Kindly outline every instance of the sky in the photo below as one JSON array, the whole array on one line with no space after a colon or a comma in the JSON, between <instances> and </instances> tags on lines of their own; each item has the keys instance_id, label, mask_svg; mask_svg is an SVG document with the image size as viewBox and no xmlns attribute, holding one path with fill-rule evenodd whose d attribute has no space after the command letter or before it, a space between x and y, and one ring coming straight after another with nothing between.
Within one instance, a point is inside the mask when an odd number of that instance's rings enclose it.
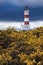
<instances>
[{"instance_id":1,"label":"sky","mask_svg":"<svg viewBox=\"0 0 43 65\"><path fill-rule=\"evenodd\" d=\"M8 2L13 4L17 6L23 6L27 4L27 5L35 7L33 6L43 6L43 0L0 0L0 3ZM25 4L24 5L24 3L25 3Z\"/></svg>"},{"instance_id":2,"label":"sky","mask_svg":"<svg viewBox=\"0 0 43 65\"><path fill-rule=\"evenodd\" d=\"M23 21L24 15L24 10L26 5L28 5L30 13L30 21L43 20L43 0L0 0L0 22L2 19L2 21L6 20L4 21Z\"/></svg>"}]
</instances>

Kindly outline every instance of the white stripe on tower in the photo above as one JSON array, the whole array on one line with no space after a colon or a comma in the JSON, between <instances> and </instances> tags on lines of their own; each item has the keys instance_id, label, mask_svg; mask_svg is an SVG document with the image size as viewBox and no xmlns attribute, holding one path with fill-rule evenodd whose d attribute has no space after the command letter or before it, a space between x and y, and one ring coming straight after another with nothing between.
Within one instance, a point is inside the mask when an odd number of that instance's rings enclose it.
<instances>
[{"instance_id":1,"label":"white stripe on tower","mask_svg":"<svg viewBox=\"0 0 43 65\"><path fill-rule=\"evenodd\" d=\"M24 13L24 15L29 15L29 13Z\"/></svg>"},{"instance_id":2,"label":"white stripe on tower","mask_svg":"<svg viewBox=\"0 0 43 65\"><path fill-rule=\"evenodd\" d=\"M25 10L24 13L24 15L29 15L29 11L27 10Z\"/></svg>"},{"instance_id":3,"label":"white stripe on tower","mask_svg":"<svg viewBox=\"0 0 43 65\"><path fill-rule=\"evenodd\" d=\"M26 22L29 22L29 18L24 18L25 23Z\"/></svg>"}]
</instances>

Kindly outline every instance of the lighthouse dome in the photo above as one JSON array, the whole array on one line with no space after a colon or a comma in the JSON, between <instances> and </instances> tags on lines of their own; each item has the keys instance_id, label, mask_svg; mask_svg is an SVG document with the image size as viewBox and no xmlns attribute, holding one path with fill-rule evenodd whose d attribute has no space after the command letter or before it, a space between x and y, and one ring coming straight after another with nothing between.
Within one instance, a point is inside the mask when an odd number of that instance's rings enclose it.
<instances>
[{"instance_id":1,"label":"lighthouse dome","mask_svg":"<svg viewBox=\"0 0 43 65\"><path fill-rule=\"evenodd\" d=\"M28 6L26 4L25 10L28 10Z\"/></svg>"}]
</instances>

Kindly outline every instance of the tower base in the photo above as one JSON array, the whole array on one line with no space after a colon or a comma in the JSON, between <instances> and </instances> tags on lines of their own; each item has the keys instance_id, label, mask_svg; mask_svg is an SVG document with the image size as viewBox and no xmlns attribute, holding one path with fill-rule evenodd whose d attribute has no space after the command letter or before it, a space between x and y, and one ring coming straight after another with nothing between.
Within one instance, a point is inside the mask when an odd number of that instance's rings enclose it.
<instances>
[{"instance_id":1,"label":"tower base","mask_svg":"<svg viewBox=\"0 0 43 65\"><path fill-rule=\"evenodd\" d=\"M30 25L21 25L21 30L30 30Z\"/></svg>"}]
</instances>

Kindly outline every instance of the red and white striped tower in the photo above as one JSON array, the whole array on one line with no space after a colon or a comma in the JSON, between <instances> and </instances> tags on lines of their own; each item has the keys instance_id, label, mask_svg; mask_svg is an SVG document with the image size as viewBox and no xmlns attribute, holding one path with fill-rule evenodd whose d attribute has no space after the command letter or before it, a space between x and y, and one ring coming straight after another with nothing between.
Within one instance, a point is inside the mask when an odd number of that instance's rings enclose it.
<instances>
[{"instance_id":1,"label":"red and white striped tower","mask_svg":"<svg viewBox=\"0 0 43 65\"><path fill-rule=\"evenodd\" d=\"M29 12L28 7L27 5L24 11L24 26L25 30L29 30Z\"/></svg>"},{"instance_id":2,"label":"red and white striped tower","mask_svg":"<svg viewBox=\"0 0 43 65\"><path fill-rule=\"evenodd\" d=\"M26 6L24 13L24 25L29 25L29 13L28 6Z\"/></svg>"},{"instance_id":3,"label":"red and white striped tower","mask_svg":"<svg viewBox=\"0 0 43 65\"><path fill-rule=\"evenodd\" d=\"M29 20L29 12L28 7L27 5L24 11L24 25L22 25L22 30L29 30L30 29Z\"/></svg>"}]
</instances>

